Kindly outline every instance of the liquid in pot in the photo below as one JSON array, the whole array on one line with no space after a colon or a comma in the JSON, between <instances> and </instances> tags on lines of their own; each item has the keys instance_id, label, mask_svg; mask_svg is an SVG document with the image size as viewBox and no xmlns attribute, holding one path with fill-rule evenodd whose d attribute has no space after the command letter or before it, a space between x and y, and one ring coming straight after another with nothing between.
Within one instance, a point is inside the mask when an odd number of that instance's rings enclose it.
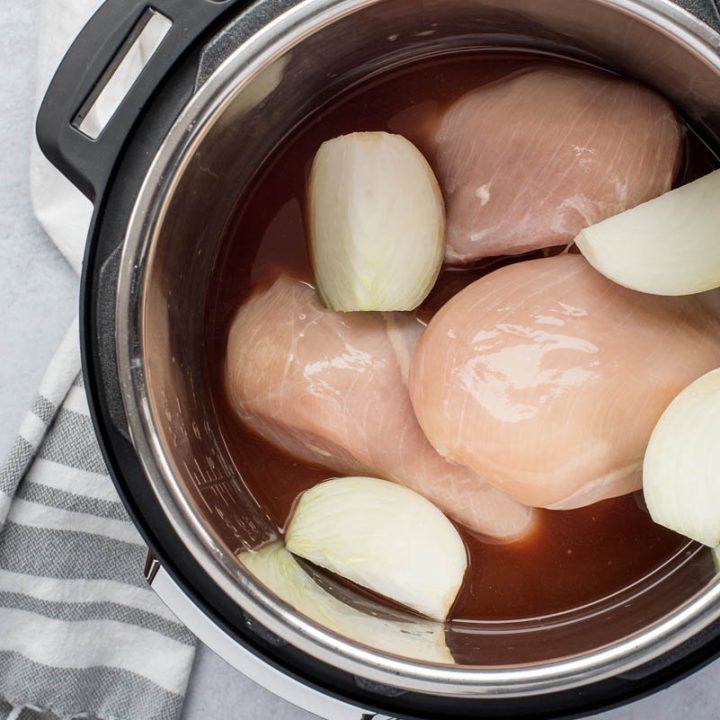
<instances>
[{"instance_id":1,"label":"liquid in pot","mask_svg":"<svg viewBox=\"0 0 720 720\"><path fill-rule=\"evenodd\" d=\"M427 130L445 109L466 92L538 63L565 65L568 60L525 53L479 53L438 57L392 70L360 83L311 116L289 134L259 170L249 190L238 198L236 211L227 231L211 285L213 292L207 310L208 374L218 417L238 473L279 530L284 529L297 496L306 489L338 473L291 458L252 433L237 420L225 393L223 369L230 323L237 308L256 286L284 272L312 282L303 215L308 173L319 144L330 138L356 131L382 130L406 136L434 163ZM576 608L606 598L653 573L674 558L687 555L709 579L715 573L708 553L696 553L692 542L652 522L637 493L570 511L541 510L533 533L514 543L496 543L458 526L468 551L469 564L464 583L449 619L475 621L536 618ZM431 294L417 313L425 321L459 290L500 265L525 260L528 256L497 258L461 268L444 268ZM689 128L684 141L683 164L675 183L680 186L717 168L717 159Z\"/></svg>"}]
</instances>

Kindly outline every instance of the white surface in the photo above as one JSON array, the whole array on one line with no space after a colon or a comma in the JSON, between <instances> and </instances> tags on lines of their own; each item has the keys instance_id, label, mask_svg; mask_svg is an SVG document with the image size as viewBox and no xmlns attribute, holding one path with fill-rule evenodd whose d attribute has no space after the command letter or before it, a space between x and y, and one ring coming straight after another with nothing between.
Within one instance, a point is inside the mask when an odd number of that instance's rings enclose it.
<instances>
[{"instance_id":1,"label":"white surface","mask_svg":"<svg viewBox=\"0 0 720 720\"><path fill-rule=\"evenodd\" d=\"M43 234L32 215L28 187L28 171L30 140L33 131L34 63L38 0L25 3L4 3L0 12L0 155L0 358L0 454L4 457L46 367L75 313L77 279L71 268Z\"/></svg>"},{"instance_id":2,"label":"white surface","mask_svg":"<svg viewBox=\"0 0 720 720\"><path fill-rule=\"evenodd\" d=\"M4 456L29 405L46 366L75 313L77 280L70 267L48 240L32 216L28 192L28 159L33 120L35 38L39 0L18 3L5 0L0 7L0 145L0 295L0 455ZM198 653L182 720L312 720L314 716L293 707L252 683L204 647ZM695 720L716 720L720 715L720 661L669 689L627 707L597 716L598 720L675 720L689 716Z\"/></svg>"}]
</instances>

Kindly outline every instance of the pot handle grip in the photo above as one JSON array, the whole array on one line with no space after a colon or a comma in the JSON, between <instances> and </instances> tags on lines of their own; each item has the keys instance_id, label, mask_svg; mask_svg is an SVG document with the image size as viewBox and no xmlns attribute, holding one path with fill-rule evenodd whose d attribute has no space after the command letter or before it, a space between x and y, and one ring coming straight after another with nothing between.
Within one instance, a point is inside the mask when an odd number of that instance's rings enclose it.
<instances>
[{"instance_id":1,"label":"pot handle grip","mask_svg":"<svg viewBox=\"0 0 720 720\"><path fill-rule=\"evenodd\" d=\"M106 0L81 31L65 55L52 80L41 104L36 124L36 131L40 148L53 165L59 170L93 202L105 186L125 141L143 109L165 75L206 29L234 6L248 3L244 0ZM128 91L118 102L109 120L95 136L80 129L84 118L113 77L118 68L123 72L122 64L132 46L154 17L164 34Z\"/></svg>"}]
</instances>

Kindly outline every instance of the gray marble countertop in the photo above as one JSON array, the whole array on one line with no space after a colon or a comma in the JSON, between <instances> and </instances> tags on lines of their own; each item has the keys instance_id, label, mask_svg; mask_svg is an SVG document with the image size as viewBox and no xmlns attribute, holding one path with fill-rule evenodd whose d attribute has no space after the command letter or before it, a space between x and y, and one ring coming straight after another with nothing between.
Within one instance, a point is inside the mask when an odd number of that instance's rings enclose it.
<instances>
[{"instance_id":1,"label":"gray marble countertop","mask_svg":"<svg viewBox=\"0 0 720 720\"><path fill-rule=\"evenodd\" d=\"M24 3L4 2L0 10L0 93L0 146L3 150L0 165L0 355L0 457L5 455L51 357L76 312L78 281L72 270L48 239L33 217L28 188L28 162L33 123L34 87L34 64L38 11L41 0L32 0ZM197 655L183 716L184 720L228 720L242 717L246 720L308 720L316 716L291 706L245 678L202 645ZM714 720L720 716L720 660L668 689L631 705L598 715L599 720L675 720L684 716L698 720Z\"/></svg>"}]
</instances>

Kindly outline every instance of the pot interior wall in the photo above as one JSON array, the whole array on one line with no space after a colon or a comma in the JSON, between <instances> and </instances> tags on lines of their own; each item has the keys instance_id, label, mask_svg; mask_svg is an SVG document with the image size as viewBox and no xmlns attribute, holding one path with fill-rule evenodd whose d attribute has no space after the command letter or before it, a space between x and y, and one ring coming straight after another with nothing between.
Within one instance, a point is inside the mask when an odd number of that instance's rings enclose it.
<instances>
[{"instance_id":1,"label":"pot interior wall","mask_svg":"<svg viewBox=\"0 0 720 720\"><path fill-rule=\"evenodd\" d=\"M227 450L208 391L205 356L207 336L204 311L212 270L224 229L236 200L266 156L298 122L349 84L389 66L440 52L472 48L497 47L532 49L574 57L644 81L671 99L708 142L717 144L720 130L720 71L648 20L603 2L570 0L390 0L362 6L297 41L269 62L248 82L238 86L231 100L211 118L179 173L158 225L145 273L142 316L143 360L151 411L165 455L193 513L230 556L273 539L275 531L243 483L242 468L235 467ZM454 624L447 630L457 663L484 667L541 662L592 651L657 622L704 588L709 576L697 564L696 551L691 548L656 573L604 602L553 617L509 623ZM367 610L373 603L343 590L347 602ZM259 239L247 236L244 241L251 245Z\"/></svg>"}]
</instances>

